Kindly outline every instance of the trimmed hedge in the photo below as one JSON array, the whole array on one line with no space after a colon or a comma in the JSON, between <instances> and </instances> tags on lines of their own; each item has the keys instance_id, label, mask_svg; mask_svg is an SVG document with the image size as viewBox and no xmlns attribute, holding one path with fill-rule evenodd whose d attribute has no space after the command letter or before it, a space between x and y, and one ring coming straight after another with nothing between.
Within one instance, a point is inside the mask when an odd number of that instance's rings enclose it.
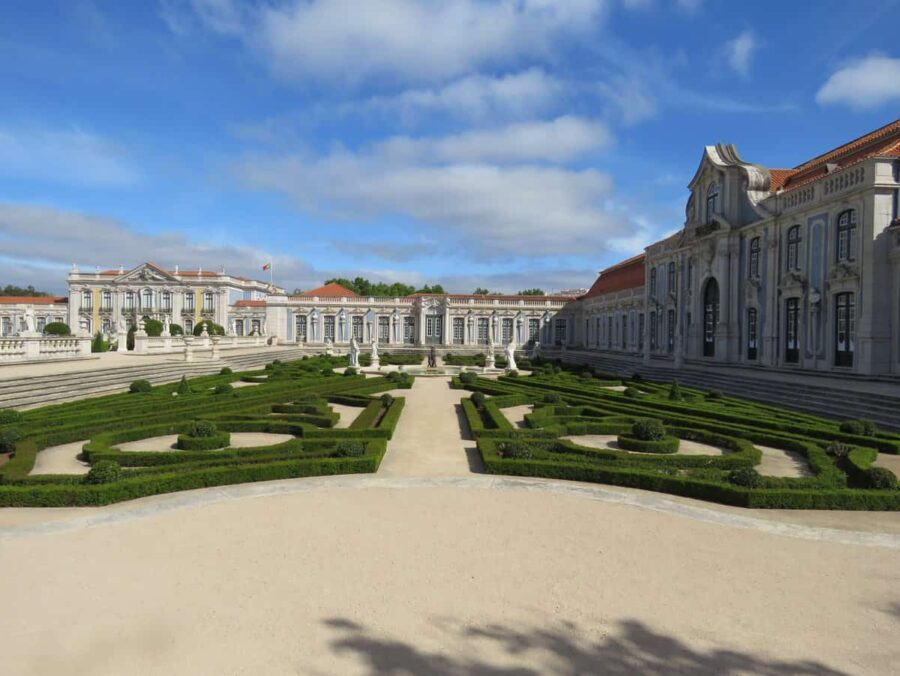
<instances>
[{"instance_id":1,"label":"trimmed hedge","mask_svg":"<svg viewBox=\"0 0 900 676\"><path fill-rule=\"evenodd\" d=\"M210 436L192 436L187 434L178 436L176 445L180 450L197 451L212 450L227 447L230 443L230 433L224 432L217 432Z\"/></svg>"},{"instance_id":2,"label":"trimmed hedge","mask_svg":"<svg viewBox=\"0 0 900 676\"><path fill-rule=\"evenodd\" d=\"M619 435L617 438L618 445L625 450L646 453L660 454L675 453L679 450L680 440L676 437L667 435L660 439L646 440L627 435Z\"/></svg>"}]
</instances>

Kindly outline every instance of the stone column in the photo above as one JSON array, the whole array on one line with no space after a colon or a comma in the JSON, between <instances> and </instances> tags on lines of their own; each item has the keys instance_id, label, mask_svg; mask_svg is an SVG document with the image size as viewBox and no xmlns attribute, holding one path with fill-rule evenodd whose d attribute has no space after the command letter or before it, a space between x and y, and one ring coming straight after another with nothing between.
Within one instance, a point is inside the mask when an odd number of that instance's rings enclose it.
<instances>
[{"instance_id":1,"label":"stone column","mask_svg":"<svg viewBox=\"0 0 900 676\"><path fill-rule=\"evenodd\" d=\"M194 336L184 336L184 362L192 362L194 358L193 352L193 348Z\"/></svg>"},{"instance_id":2,"label":"stone column","mask_svg":"<svg viewBox=\"0 0 900 676\"><path fill-rule=\"evenodd\" d=\"M212 353L211 358L214 360L218 360L220 357L220 342L221 338L218 336L211 336L212 349Z\"/></svg>"}]
</instances>

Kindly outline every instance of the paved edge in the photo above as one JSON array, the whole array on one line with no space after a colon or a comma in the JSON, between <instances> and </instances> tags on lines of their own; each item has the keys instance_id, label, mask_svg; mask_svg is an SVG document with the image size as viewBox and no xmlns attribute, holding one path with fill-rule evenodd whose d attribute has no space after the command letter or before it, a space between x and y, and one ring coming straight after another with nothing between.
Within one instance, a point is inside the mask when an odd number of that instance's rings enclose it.
<instances>
[{"instance_id":1,"label":"paved edge","mask_svg":"<svg viewBox=\"0 0 900 676\"><path fill-rule=\"evenodd\" d=\"M671 514L710 524L754 530L776 535L825 542L900 549L900 535L805 526L740 515L673 501L657 494L623 492L600 486L547 480L489 476L457 477L380 477L369 475L344 475L340 476L293 479L227 486L154 496L105 508L105 512L16 527L0 527L0 540L5 540L76 531L82 529L122 523L192 507L210 505L235 499L258 498L307 492L324 489L394 489L457 488L542 492L636 507L662 513Z\"/></svg>"}]
</instances>

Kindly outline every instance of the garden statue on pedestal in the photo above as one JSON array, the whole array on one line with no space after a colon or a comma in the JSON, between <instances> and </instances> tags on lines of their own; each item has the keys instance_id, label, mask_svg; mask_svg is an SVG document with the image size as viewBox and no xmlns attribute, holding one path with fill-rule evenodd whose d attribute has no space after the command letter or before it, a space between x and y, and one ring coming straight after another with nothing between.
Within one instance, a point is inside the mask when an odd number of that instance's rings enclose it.
<instances>
[{"instance_id":1,"label":"garden statue on pedestal","mask_svg":"<svg viewBox=\"0 0 900 676\"><path fill-rule=\"evenodd\" d=\"M325 352L326 356L332 356L334 353L332 341L330 339L326 339L325 342Z\"/></svg>"},{"instance_id":2,"label":"garden statue on pedestal","mask_svg":"<svg viewBox=\"0 0 900 676\"><path fill-rule=\"evenodd\" d=\"M230 326L230 335L235 336L237 335L236 322L236 320L232 319Z\"/></svg>"},{"instance_id":3,"label":"garden statue on pedestal","mask_svg":"<svg viewBox=\"0 0 900 676\"><path fill-rule=\"evenodd\" d=\"M33 337L37 335L35 315L32 308L26 308L24 315L25 330L24 335Z\"/></svg>"},{"instance_id":4,"label":"garden statue on pedestal","mask_svg":"<svg viewBox=\"0 0 900 676\"><path fill-rule=\"evenodd\" d=\"M507 362L507 366L506 367L507 371L513 371L517 370L514 353L515 353L515 344L513 340L510 340L505 349L505 354Z\"/></svg>"},{"instance_id":5,"label":"garden statue on pedestal","mask_svg":"<svg viewBox=\"0 0 900 676\"><path fill-rule=\"evenodd\" d=\"M434 346L432 346L429 351L428 362L427 361L428 368L436 368L436 350Z\"/></svg>"},{"instance_id":6,"label":"garden statue on pedestal","mask_svg":"<svg viewBox=\"0 0 900 676\"><path fill-rule=\"evenodd\" d=\"M163 319L163 323L162 336L165 337L170 337L171 333L170 332L170 323L168 315L164 315Z\"/></svg>"},{"instance_id":7,"label":"garden statue on pedestal","mask_svg":"<svg viewBox=\"0 0 900 676\"><path fill-rule=\"evenodd\" d=\"M82 337L90 337L90 332L88 328L88 319L85 317L79 317L79 330L78 335Z\"/></svg>"},{"instance_id":8,"label":"garden statue on pedestal","mask_svg":"<svg viewBox=\"0 0 900 676\"><path fill-rule=\"evenodd\" d=\"M127 352L127 327L124 319L120 317L117 322L117 352Z\"/></svg>"},{"instance_id":9,"label":"garden statue on pedestal","mask_svg":"<svg viewBox=\"0 0 900 676\"><path fill-rule=\"evenodd\" d=\"M377 341L374 337L371 344L371 367L376 369L380 367L380 361Z\"/></svg>"},{"instance_id":10,"label":"garden statue on pedestal","mask_svg":"<svg viewBox=\"0 0 900 676\"><path fill-rule=\"evenodd\" d=\"M530 355L530 360L536 360L540 358L541 347L541 343L539 341L535 341L532 348Z\"/></svg>"},{"instance_id":11,"label":"garden statue on pedestal","mask_svg":"<svg viewBox=\"0 0 900 676\"><path fill-rule=\"evenodd\" d=\"M493 345L491 342L488 346L488 351L486 356L485 365L486 369L495 369L495 358Z\"/></svg>"},{"instance_id":12,"label":"garden statue on pedestal","mask_svg":"<svg viewBox=\"0 0 900 676\"><path fill-rule=\"evenodd\" d=\"M354 335L351 339L349 353L349 367L355 368L359 368L359 346Z\"/></svg>"}]
</instances>

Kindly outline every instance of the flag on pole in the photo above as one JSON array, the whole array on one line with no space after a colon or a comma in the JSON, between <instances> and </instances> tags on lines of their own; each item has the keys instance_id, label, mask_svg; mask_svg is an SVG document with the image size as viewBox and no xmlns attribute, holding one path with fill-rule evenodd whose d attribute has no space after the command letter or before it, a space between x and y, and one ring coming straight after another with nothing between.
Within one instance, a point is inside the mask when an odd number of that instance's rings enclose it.
<instances>
[{"instance_id":1,"label":"flag on pole","mask_svg":"<svg viewBox=\"0 0 900 676\"><path fill-rule=\"evenodd\" d=\"M263 265L262 269L263 271L270 270L271 270L272 266L272 264L271 263L267 263Z\"/></svg>"}]
</instances>

